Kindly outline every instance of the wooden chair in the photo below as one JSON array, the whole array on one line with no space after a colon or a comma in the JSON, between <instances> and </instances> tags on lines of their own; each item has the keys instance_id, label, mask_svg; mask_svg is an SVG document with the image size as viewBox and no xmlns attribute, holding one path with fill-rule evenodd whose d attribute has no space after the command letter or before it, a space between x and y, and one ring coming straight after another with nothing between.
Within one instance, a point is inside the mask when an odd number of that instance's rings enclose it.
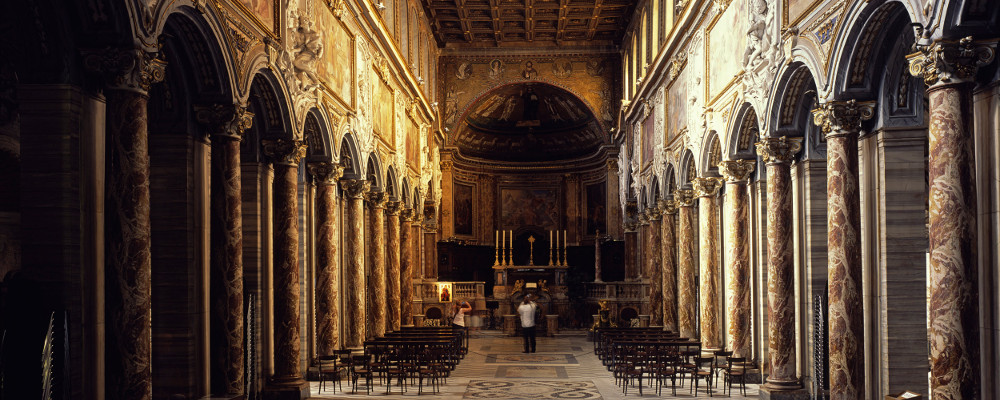
<instances>
[{"instance_id":1,"label":"wooden chair","mask_svg":"<svg viewBox=\"0 0 1000 400\"><path fill-rule=\"evenodd\" d=\"M693 383L691 390L693 390L695 396L697 396L699 384L699 381L705 380L705 385L706 393L712 396L711 384L712 386L713 368L712 366L714 357L695 357L695 363L696 367L691 376Z\"/></svg>"},{"instance_id":2,"label":"wooden chair","mask_svg":"<svg viewBox=\"0 0 1000 400\"><path fill-rule=\"evenodd\" d=\"M727 357L727 367L724 372L725 380L729 390L729 394L732 395L732 387L734 380L739 379L741 394L746 397L745 375L747 370L746 358L742 357Z\"/></svg>"},{"instance_id":3,"label":"wooden chair","mask_svg":"<svg viewBox=\"0 0 1000 400\"><path fill-rule=\"evenodd\" d=\"M372 386L373 382L373 373L370 365L371 363L371 356L366 354L364 355L353 355L351 364L352 366L351 374L353 387L353 393L357 393L357 386L359 378L363 377L365 378L366 394L370 394L373 388Z\"/></svg>"},{"instance_id":4,"label":"wooden chair","mask_svg":"<svg viewBox=\"0 0 1000 400\"><path fill-rule=\"evenodd\" d=\"M339 383L341 386L341 391L342 393L341 375L344 370L344 365L338 361L339 356L335 355L329 355L325 356L318 356L316 359L316 363L318 370L319 380L319 388L318 393L322 393L325 387L326 380L329 377L331 381L331 385L333 389L333 393L336 393L336 388Z\"/></svg>"},{"instance_id":5,"label":"wooden chair","mask_svg":"<svg viewBox=\"0 0 1000 400\"><path fill-rule=\"evenodd\" d=\"M728 365L727 361L728 357L732 356L732 351L720 350L714 351L713 370L713 381L717 386L719 374L726 370Z\"/></svg>"}]
</instances>

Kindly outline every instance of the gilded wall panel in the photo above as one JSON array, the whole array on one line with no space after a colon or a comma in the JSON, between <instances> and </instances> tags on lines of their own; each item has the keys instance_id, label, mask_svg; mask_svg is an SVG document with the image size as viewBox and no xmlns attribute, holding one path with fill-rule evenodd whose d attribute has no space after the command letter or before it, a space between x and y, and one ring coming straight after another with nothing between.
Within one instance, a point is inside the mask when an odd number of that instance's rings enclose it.
<instances>
[{"instance_id":1,"label":"gilded wall panel","mask_svg":"<svg viewBox=\"0 0 1000 400\"><path fill-rule=\"evenodd\" d=\"M711 104L725 91L736 82L738 76L742 71L742 60L747 47L748 16L745 1L732 1L722 13L716 16L708 26L707 33L705 57L706 83L706 104Z\"/></svg>"},{"instance_id":2,"label":"gilded wall panel","mask_svg":"<svg viewBox=\"0 0 1000 400\"><path fill-rule=\"evenodd\" d=\"M322 2L316 1L314 5L314 14L317 21L317 27L321 31L324 42L324 50L322 60L318 69L319 75L325 87L330 93L349 107L354 107L354 53L354 38L347 25L339 19L334 16L332 11Z\"/></svg>"},{"instance_id":3,"label":"gilded wall panel","mask_svg":"<svg viewBox=\"0 0 1000 400\"><path fill-rule=\"evenodd\" d=\"M374 85L373 124L375 132L393 149L396 149L394 129L394 103L393 92L386 82L380 79L376 79Z\"/></svg>"},{"instance_id":4,"label":"gilded wall panel","mask_svg":"<svg viewBox=\"0 0 1000 400\"><path fill-rule=\"evenodd\" d=\"M275 38L279 36L280 28L278 16L279 14L280 0L238 0L234 2L237 7L246 14L262 29L271 36Z\"/></svg>"}]
</instances>

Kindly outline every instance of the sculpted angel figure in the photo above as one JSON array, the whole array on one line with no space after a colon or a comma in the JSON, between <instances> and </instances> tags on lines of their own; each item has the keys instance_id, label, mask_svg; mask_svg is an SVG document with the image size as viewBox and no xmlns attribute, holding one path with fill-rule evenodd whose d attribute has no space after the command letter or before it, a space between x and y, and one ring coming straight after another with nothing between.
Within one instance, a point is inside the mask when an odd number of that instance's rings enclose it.
<instances>
[{"instance_id":1,"label":"sculpted angel figure","mask_svg":"<svg viewBox=\"0 0 1000 400\"><path fill-rule=\"evenodd\" d=\"M753 70L764 61L764 51L770 47L770 41L767 32L766 14L767 12L767 4L765 0L751 0L751 12L752 18L751 25L747 33L748 37L748 41L743 63L746 70Z\"/></svg>"},{"instance_id":2,"label":"sculpted angel figure","mask_svg":"<svg viewBox=\"0 0 1000 400\"><path fill-rule=\"evenodd\" d=\"M322 56L323 46L321 36L315 28L315 24L307 16L300 16L298 26L295 37L294 56L292 63L295 70L296 77L302 90L307 91L317 88L320 82L316 74L316 61Z\"/></svg>"}]
</instances>

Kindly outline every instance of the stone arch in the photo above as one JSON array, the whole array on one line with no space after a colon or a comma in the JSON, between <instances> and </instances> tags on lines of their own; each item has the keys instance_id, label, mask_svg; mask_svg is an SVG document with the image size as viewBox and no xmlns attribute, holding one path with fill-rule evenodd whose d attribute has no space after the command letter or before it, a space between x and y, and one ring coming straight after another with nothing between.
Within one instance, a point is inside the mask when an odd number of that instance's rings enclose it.
<instances>
[{"instance_id":1,"label":"stone arch","mask_svg":"<svg viewBox=\"0 0 1000 400\"><path fill-rule=\"evenodd\" d=\"M661 201L661 192L660 188L659 179L655 175L651 177L650 183L651 187L650 192L650 205L655 207L660 199Z\"/></svg>"},{"instance_id":2,"label":"stone arch","mask_svg":"<svg viewBox=\"0 0 1000 400\"><path fill-rule=\"evenodd\" d=\"M696 161L693 154L690 149L685 149L679 164L681 166L678 173L680 180L677 188L690 188L690 182L699 175L697 175Z\"/></svg>"},{"instance_id":3,"label":"stone arch","mask_svg":"<svg viewBox=\"0 0 1000 400\"><path fill-rule=\"evenodd\" d=\"M250 87L247 103L249 110L254 114L252 126L244 136L243 152L241 156L244 161L263 161L260 145L260 140L267 139L296 139L293 129L293 123L292 114L284 93L279 79L269 70L262 70L254 77Z\"/></svg>"},{"instance_id":4,"label":"stone arch","mask_svg":"<svg viewBox=\"0 0 1000 400\"><path fill-rule=\"evenodd\" d=\"M730 139L727 142L727 147L722 156L726 159L732 159L751 158L755 156L756 150L754 145L760 136L760 125L759 117L754 107L749 103L745 103L737 110L735 122L732 126L733 128L729 135Z\"/></svg>"},{"instance_id":5,"label":"stone arch","mask_svg":"<svg viewBox=\"0 0 1000 400\"><path fill-rule=\"evenodd\" d=\"M722 158L720 137L715 130L708 132L701 148L702 154L700 158L700 164L698 169L700 173L699 176L719 176L718 167L718 163Z\"/></svg>"},{"instance_id":6,"label":"stone arch","mask_svg":"<svg viewBox=\"0 0 1000 400\"><path fill-rule=\"evenodd\" d=\"M668 163L665 168L665 172L664 172L662 189L663 195L663 199L668 199L673 196L673 194L676 189L676 171L672 163Z\"/></svg>"},{"instance_id":7,"label":"stone arch","mask_svg":"<svg viewBox=\"0 0 1000 400\"><path fill-rule=\"evenodd\" d=\"M362 172L360 150L355 136L353 132L346 132L341 140L341 146L338 159L340 164L344 167L343 177L346 179L364 179L365 175Z\"/></svg>"},{"instance_id":8,"label":"stone arch","mask_svg":"<svg viewBox=\"0 0 1000 400\"><path fill-rule=\"evenodd\" d=\"M816 107L818 95L815 76L810 68L801 62L793 62L779 73L777 90L772 96L768 120L769 132L761 136L772 137L788 136L804 138L803 149L798 157L802 158L817 154L821 155L825 152L824 143L818 130L812 122L812 110Z\"/></svg>"},{"instance_id":9,"label":"stone arch","mask_svg":"<svg viewBox=\"0 0 1000 400\"><path fill-rule=\"evenodd\" d=\"M393 165L389 165L386 172L384 181L385 185L385 191L387 195L389 200L394 201L398 201L400 197L399 195L400 191L399 190L398 181L395 169Z\"/></svg>"},{"instance_id":10,"label":"stone arch","mask_svg":"<svg viewBox=\"0 0 1000 400\"><path fill-rule=\"evenodd\" d=\"M306 114L303 126L303 139L307 146L308 156L310 160L321 161L332 161L337 151L333 141L332 132L328 121L320 110L316 108L312 108Z\"/></svg>"},{"instance_id":11,"label":"stone arch","mask_svg":"<svg viewBox=\"0 0 1000 400\"><path fill-rule=\"evenodd\" d=\"M378 156L378 154L374 152L368 155L368 161L365 168L366 168L365 179L369 181L371 185L371 191L375 192L384 191L386 183L385 180L385 176L382 172L384 169Z\"/></svg>"}]
</instances>

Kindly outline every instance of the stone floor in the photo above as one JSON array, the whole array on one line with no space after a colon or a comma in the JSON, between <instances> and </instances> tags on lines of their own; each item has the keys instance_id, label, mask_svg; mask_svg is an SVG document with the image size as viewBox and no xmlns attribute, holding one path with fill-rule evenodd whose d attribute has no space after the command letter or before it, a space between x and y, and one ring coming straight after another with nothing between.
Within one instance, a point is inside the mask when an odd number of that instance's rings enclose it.
<instances>
[{"instance_id":1,"label":"stone floor","mask_svg":"<svg viewBox=\"0 0 1000 400\"><path fill-rule=\"evenodd\" d=\"M438 394L425 393L420 396L447 399L545 399L606 400L644 398L660 398L648 384L644 387L642 397L631 387L627 396L623 395L621 388L615 385L612 375L592 352L592 344L583 336L561 336L553 338L538 338L537 353L523 355L520 338L499 336L492 332L473 334L469 344L469 353L456 368ZM312 399L345 399L369 397L362 388L360 394L353 394L348 383L343 382L344 394L339 390L335 394L327 387L322 394L318 394L318 382L311 382ZM416 386L409 388L405 394L399 394L394 386L392 395L385 395L385 386L376 386L372 396L385 399L411 399L418 396ZM678 388L676 396L671 396L669 386L663 389L663 398L707 399L711 397L702 392L697 396L690 395L688 387ZM738 394L723 395L721 386L713 392L714 397L758 398L758 385L747 384L747 397Z\"/></svg>"}]
</instances>

